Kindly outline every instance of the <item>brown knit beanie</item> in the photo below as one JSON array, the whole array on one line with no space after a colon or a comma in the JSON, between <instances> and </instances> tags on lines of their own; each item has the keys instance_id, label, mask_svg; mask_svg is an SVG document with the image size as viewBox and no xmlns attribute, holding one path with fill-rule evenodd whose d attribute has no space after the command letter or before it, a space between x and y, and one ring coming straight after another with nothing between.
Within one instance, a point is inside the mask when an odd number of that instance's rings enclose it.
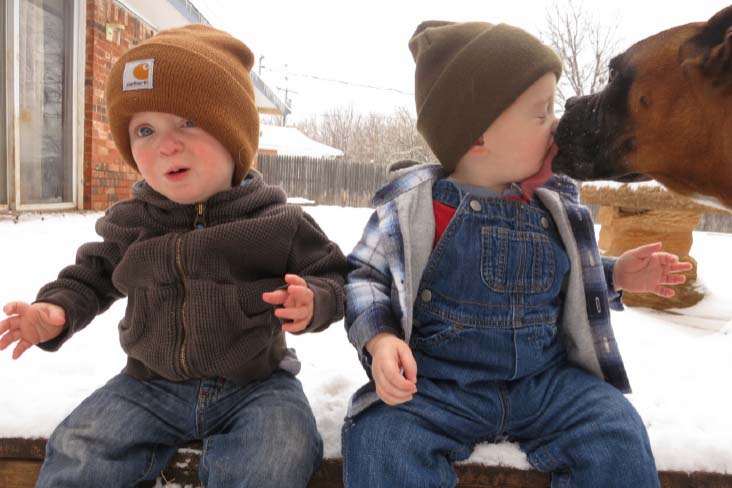
<instances>
[{"instance_id":1,"label":"brown knit beanie","mask_svg":"<svg viewBox=\"0 0 732 488\"><path fill-rule=\"evenodd\" d=\"M546 73L553 72L560 78L562 70L561 61L554 51L524 30L504 24L494 25L482 22L459 23L440 21L425 21L419 25L408 43L416 64L415 79L415 92L417 115L417 128L444 167L452 173L457 163L500 114L529 87Z\"/></svg>"},{"instance_id":2,"label":"brown knit beanie","mask_svg":"<svg viewBox=\"0 0 732 488\"><path fill-rule=\"evenodd\" d=\"M165 30L130 49L117 60L106 82L106 104L110 127L115 144L128 164L138 170L131 152L128 129L129 121L134 113L146 111L170 113L190 120L216 138L231 154L235 164L233 184L238 185L250 168L258 148L259 134L259 120L250 73L253 63L253 54L247 46L229 34L202 24L194 24L183 27Z\"/></svg>"}]
</instances>

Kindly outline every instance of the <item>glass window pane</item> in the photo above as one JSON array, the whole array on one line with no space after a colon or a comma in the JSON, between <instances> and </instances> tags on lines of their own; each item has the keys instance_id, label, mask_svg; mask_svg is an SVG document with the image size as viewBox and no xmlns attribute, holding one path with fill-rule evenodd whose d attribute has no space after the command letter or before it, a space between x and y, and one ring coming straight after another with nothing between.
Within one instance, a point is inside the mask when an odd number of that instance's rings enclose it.
<instances>
[{"instance_id":1,"label":"glass window pane","mask_svg":"<svg viewBox=\"0 0 732 488\"><path fill-rule=\"evenodd\" d=\"M64 112L67 108L65 74L68 68L66 60L66 30L64 0L21 0L19 26L19 74L20 108L18 116L19 126L19 144L20 198L22 204L57 203L72 201L73 167L72 157L67 157L67 145L71 143L70 133L64 125Z\"/></svg>"}]
</instances>

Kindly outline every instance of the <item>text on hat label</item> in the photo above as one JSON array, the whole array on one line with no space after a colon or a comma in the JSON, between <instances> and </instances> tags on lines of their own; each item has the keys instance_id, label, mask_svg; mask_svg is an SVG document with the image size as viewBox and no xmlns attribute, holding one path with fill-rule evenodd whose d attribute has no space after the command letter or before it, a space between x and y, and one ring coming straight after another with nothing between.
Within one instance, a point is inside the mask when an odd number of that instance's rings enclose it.
<instances>
[{"instance_id":1,"label":"text on hat label","mask_svg":"<svg viewBox=\"0 0 732 488\"><path fill-rule=\"evenodd\" d=\"M123 75L123 91L146 89L153 89L153 73L154 59L143 59L127 62L125 65Z\"/></svg>"}]
</instances>

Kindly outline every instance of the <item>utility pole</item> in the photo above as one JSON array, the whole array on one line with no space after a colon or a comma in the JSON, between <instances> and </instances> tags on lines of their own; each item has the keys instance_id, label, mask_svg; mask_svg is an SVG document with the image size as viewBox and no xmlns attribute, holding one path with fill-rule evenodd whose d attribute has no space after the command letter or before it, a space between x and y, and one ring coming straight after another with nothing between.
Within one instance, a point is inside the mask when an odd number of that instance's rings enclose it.
<instances>
[{"instance_id":1,"label":"utility pole","mask_svg":"<svg viewBox=\"0 0 732 488\"><path fill-rule=\"evenodd\" d=\"M289 86L289 80L287 74L287 64L285 64L285 88L277 87L278 90L284 90L285 94L284 98L285 98L284 102L286 107L289 107L290 103L289 94L290 93ZM282 119L282 126L285 126L286 122L287 113L285 112ZM297 92L293 91L291 92L297 95Z\"/></svg>"},{"instance_id":2,"label":"utility pole","mask_svg":"<svg viewBox=\"0 0 732 488\"><path fill-rule=\"evenodd\" d=\"M289 90L289 87L286 86L285 88L279 87L277 87L278 90L286 92L284 94L284 102L287 108L290 106L291 101L289 98L289 93L298 94L298 92L296 91ZM282 122L281 126L285 126L287 114L286 111L283 115Z\"/></svg>"},{"instance_id":3,"label":"utility pole","mask_svg":"<svg viewBox=\"0 0 732 488\"><path fill-rule=\"evenodd\" d=\"M262 65L262 60L264 59L264 55L260 55L259 57L258 68L258 75L262 76L261 75L261 71L263 66Z\"/></svg>"}]
</instances>

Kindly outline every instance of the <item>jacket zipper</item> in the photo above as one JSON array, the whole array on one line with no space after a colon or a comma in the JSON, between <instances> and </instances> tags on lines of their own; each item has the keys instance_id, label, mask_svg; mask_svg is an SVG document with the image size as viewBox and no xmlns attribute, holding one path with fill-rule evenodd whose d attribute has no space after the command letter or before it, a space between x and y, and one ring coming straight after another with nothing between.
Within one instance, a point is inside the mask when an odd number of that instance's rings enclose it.
<instances>
[{"instance_id":1,"label":"jacket zipper","mask_svg":"<svg viewBox=\"0 0 732 488\"><path fill-rule=\"evenodd\" d=\"M187 377L191 376L187 362L186 353L187 325L185 309L186 301L188 292L185 279L186 276L182 261L182 251L181 253L183 235L179 235L176 242L176 266L181 278L183 289L183 300L181 306L181 347L179 355L179 360L181 368ZM205 203L197 203L195 206L196 215L194 221L194 229L200 229L206 227L205 218Z\"/></svg>"},{"instance_id":2,"label":"jacket zipper","mask_svg":"<svg viewBox=\"0 0 732 488\"><path fill-rule=\"evenodd\" d=\"M206 203L196 203L196 214L194 222L194 229L201 229L206 227L205 215Z\"/></svg>"},{"instance_id":3,"label":"jacket zipper","mask_svg":"<svg viewBox=\"0 0 732 488\"><path fill-rule=\"evenodd\" d=\"M179 361L182 369L186 376L191 377L190 372L186 360L186 342L187 330L185 310L187 291L185 280L185 272L183 267L181 254L182 240L183 236L179 235L176 242L176 266L181 278L181 281L183 285L183 300L181 306L181 348L179 354Z\"/></svg>"}]
</instances>

